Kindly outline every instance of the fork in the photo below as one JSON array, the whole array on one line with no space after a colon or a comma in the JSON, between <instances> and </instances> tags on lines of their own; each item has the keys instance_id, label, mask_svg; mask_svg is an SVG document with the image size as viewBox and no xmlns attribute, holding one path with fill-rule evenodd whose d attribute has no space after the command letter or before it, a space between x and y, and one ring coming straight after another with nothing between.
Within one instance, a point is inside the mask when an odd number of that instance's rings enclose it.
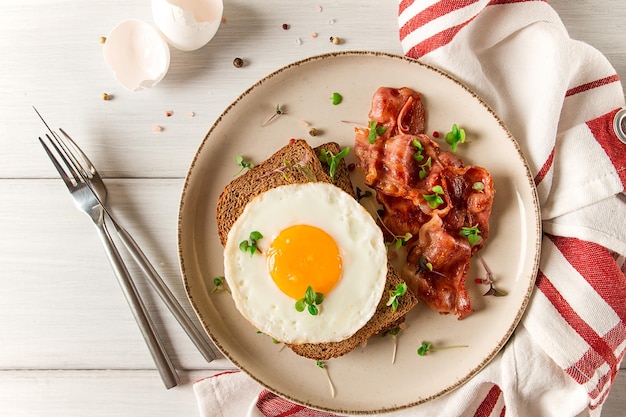
<instances>
[{"instance_id":1,"label":"fork","mask_svg":"<svg viewBox=\"0 0 626 417\"><path fill-rule=\"evenodd\" d=\"M63 136L62 137L52 130L35 108L35 111L46 127L71 160L86 183L92 190L103 207L104 212L109 218L122 242L144 274L148 277L151 284L203 357L209 362L215 359L215 355L207 339L201 334L153 266L129 232L121 226L106 207L107 191L104 183L95 166L75 142L63 129L59 129Z\"/></svg>"},{"instance_id":2,"label":"fork","mask_svg":"<svg viewBox=\"0 0 626 417\"><path fill-rule=\"evenodd\" d=\"M53 133L52 137L46 133L49 145L39 136L39 141L67 187L77 208L88 215L95 225L99 236L133 314L137 322L166 388L169 389L178 385L179 381L174 367L165 350L164 345L156 333L156 328L148 315L148 311L141 299L120 254L113 241L105 221L106 210L90 187L83 175L71 156L67 154L60 142Z\"/></svg>"}]
</instances>

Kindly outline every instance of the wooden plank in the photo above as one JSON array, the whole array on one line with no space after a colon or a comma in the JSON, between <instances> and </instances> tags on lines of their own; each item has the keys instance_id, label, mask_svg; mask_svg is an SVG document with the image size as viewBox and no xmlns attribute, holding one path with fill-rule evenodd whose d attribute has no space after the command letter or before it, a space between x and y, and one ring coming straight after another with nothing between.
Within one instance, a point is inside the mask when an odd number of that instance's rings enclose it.
<instances>
[{"instance_id":1,"label":"wooden plank","mask_svg":"<svg viewBox=\"0 0 626 417\"><path fill-rule=\"evenodd\" d=\"M86 369L131 368L152 368L153 363L119 287L90 220L75 208L61 180L1 180L0 187L3 203L0 212L2 231L0 235L0 300L0 316L6 318L0 321L0 368ZM116 215L134 236L172 291L190 315L194 316L182 284L176 247L178 202L182 180L108 180L107 184ZM136 268L131 270L137 278L140 290L148 295L147 302L158 327L165 335L165 342L177 366L188 369L204 368L208 366Z\"/></svg>"}]
</instances>

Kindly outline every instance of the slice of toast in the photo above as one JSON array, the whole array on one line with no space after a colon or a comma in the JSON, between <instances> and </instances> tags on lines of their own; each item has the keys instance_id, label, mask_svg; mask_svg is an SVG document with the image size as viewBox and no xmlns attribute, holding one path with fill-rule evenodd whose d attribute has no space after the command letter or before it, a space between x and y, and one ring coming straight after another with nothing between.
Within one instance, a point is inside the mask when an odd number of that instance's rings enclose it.
<instances>
[{"instance_id":1,"label":"slice of toast","mask_svg":"<svg viewBox=\"0 0 626 417\"><path fill-rule=\"evenodd\" d=\"M228 233L234 223L250 200L265 191L282 185L315 181L333 183L328 172L330 168L316 157L322 148L336 155L342 150L337 143L331 142L312 148L305 140L297 140L280 149L267 159L249 170L229 183L218 198L216 214L218 233L221 243L225 245ZM395 291L397 285L404 282L391 264L389 263L385 290L374 315L362 328L349 338L340 342L320 343L290 344L286 345L298 355L317 360L324 360L345 355L364 343L371 336L398 326L403 321L406 314L417 302L416 296L408 290L406 294L398 299L399 305L396 311L386 304L391 292ZM334 184L356 199L346 162L342 158L337 166L334 176Z\"/></svg>"},{"instance_id":2,"label":"slice of toast","mask_svg":"<svg viewBox=\"0 0 626 417\"><path fill-rule=\"evenodd\" d=\"M280 149L267 159L233 180L227 185L218 198L216 212L218 234L223 247L226 242L228 233L236 220L240 216L248 202L256 196L270 189L283 185L319 181L331 183L331 179L317 156L316 150L303 140L296 140Z\"/></svg>"}]
</instances>

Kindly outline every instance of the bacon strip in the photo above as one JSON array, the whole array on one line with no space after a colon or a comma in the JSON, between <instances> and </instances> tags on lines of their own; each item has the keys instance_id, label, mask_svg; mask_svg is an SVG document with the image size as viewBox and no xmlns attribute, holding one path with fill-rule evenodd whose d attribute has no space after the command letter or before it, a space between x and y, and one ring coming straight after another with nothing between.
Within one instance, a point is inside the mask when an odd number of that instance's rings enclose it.
<instances>
[{"instance_id":1,"label":"bacon strip","mask_svg":"<svg viewBox=\"0 0 626 417\"><path fill-rule=\"evenodd\" d=\"M469 315L472 311L465 282L472 255L483 247L489 235L489 220L495 192L492 178L485 168L474 166L466 166L456 154L441 149L438 144L425 134L425 112L419 93L407 88L395 89L381 86L374 95L369 116L371 129L356 129L355 152L359 159L359 167L365 174L365 182L376 191L376 198L383 208L380 218L388 240L410 233L413 237L407 242L407 258L401 274L413 291L433 309L443 314L455 314L460 319ZM477 227L479 231L477 242L471 246L466 236L461 235L463 228ZM425 196L432 196L437 185L443 190L441 205L431 206ZM377 134L374 142L370 143L370 130L382 125L386 130ZM480 184L478 191L473 184Z\"/></svg>"}]
</instances>

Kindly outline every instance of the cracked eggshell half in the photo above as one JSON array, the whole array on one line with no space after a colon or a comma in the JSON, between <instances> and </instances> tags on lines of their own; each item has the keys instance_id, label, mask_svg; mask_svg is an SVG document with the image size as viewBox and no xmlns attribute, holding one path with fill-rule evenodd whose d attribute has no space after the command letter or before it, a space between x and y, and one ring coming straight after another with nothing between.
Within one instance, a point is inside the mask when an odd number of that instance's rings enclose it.
<instances>
[{"instance_id":1,"label":"cracked eggshell half","mask_svg":"<svg viewBox=\"0 0 626 417\"><path fill-rule=\"evenodd\" d=\"M120 22L109 34L103 48L105 62L113 72L116 78L123 86L132 91L137 91L147 89L161 81L168 71L170 63L170 53L168 44L161 36L156 29L143 21L131 19Z\"/></svg>"},{"instance_id":2,"label":"cracked eggshell half","mask_svg":"<svg viewBox=\"0 0 626 417\"><path fill-rule=\"evenodd\" d=\"M215 35L221 23L223 12L223 0L152 0L151 4L154 22L172 46L183 51L192 51L200 48L209 42Z\"/></svg>"}]
</instances>

